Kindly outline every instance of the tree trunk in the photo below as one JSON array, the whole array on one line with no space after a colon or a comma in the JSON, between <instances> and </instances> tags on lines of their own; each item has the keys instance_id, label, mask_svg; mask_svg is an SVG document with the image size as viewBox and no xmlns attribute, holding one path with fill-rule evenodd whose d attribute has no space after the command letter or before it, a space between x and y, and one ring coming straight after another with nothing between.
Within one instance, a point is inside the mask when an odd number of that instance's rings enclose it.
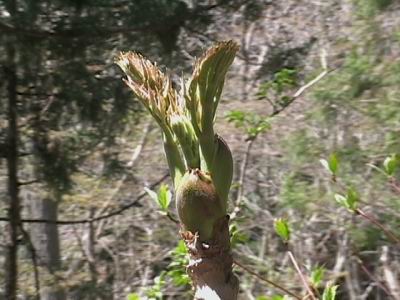
<instances>
[{"instance_id":1,"label":"tree trunk","mask_svg":"<svg viewBox=\"0 0 400 300\"><path fill-rule=\"evenodd\" d=\"M36 223L30 225L30 231L31 239L37 255L38 264L41 268L40 277L42 282L41 291L41 300L61 300L65 299L65 293L58 283L58 279L54 274L61 269L59 236L57 224L51 223ZM31 217L35 219L42 219L56 221L58 217L58 206L59 200L57 196L49 194L48 197L29 200Z\"/></svg>"},{"instance_id":2,"label":"tree trunk","mask_svg":"<svg viewBox=\"0 0 400 300\"><path fill-rule=\"evenodd\" d=\"M232 270L233 258L230 250L229 221L229 217L227 216L218 221L214 227L213 239L208 243L201 242L198 235L194 235L189 231L180 232L189 250L190 258L189 264L187 268L188 273L192 280L195 291L194 300L234 300L238 298L239 284L238 278L233 274Z\"/></svg>"},{"instance_id":3,"label":"tree trunk","mask_svg":"<svg viewBox=\"0 0 400 300\"><path fill-rule=\"evenodd\" d=\"M15 300L17 296L17 290L18 268L17 264L18 254L18 228L20 221L20 205L18 179L18 138L17 115L17 96L16 89L17 83L15 50L13 41L9 40L7 44L7 56L8 64L5 69L6 75L8 82L7 88L8 92L8 110L7 114L8 124L7 147L8 192L9 194L8 203L8 216L9 220L8 229L9 236L8 237L5 264L6 275L5 284L5 298L9 300ZM10 14L14 17L16 10L15 1L11 1L10 6Z\"/></svg>"}]
</instances>

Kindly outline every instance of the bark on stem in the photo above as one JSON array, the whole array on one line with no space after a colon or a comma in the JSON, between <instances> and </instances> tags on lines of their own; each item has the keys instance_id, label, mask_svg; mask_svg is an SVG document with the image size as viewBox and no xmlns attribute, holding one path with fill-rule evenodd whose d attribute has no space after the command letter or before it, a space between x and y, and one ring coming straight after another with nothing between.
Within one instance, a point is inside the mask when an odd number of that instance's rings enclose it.
<instances>
[{"instance_id":1,"label":"bark on stem","mask_svg":"<svg viewBox=\"0 0 400 300\"><path fill-rule=\"evenodd\" d=\"M190 258L187 271L192 280L195 291L194 300L234 300L238 298L239 284L238 278L234 275L232 270L233 260L230 248L229 224L229 215L217 221L214 227L213 237L208 243L202 242L198 234L194 234L188 231L180 232L189 250Z\"/></svg>"}]
</instances>

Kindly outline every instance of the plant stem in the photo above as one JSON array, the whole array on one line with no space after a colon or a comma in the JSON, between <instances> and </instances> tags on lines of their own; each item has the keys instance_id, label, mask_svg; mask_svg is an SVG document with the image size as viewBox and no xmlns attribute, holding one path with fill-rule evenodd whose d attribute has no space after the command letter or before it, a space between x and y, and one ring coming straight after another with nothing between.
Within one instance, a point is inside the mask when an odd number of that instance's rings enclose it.
<instances>
[{"instance_id":1,"label":"plant stem","mask_svg":"<svg viewBox=\"0 0 400 300\"><path fill-rule=\"evenodd\" d=\"M361 268L368 277L377 284L377 286L381 288L388 296L389 296L393 295L391 293L385 285L377 279L374 276L365 266L360 258L356 256L356 260L359 264Z\"/></svg>"},{"instance_id":2,"label":"plant stem","mask_svg":"<svg viewBox=\"0 0 400 300\"><path fill-rule=\"evenodd\" d=\"M232 213L231 214L231 220L235 219L240 212L242 199L243 199L244 183L245 179L245 175L248 164L249 159L252 146L255 140L255 138L246 141L246 149L240 170L240 172L238 184L238 190L234 208Z\"/></svg>"},{"instance_id":3,"label":"plant stem","mask_svg":"<svg viewBox=\"0 0 400 300\"><path fill-rule=\"evenodd\" d=\"M236 260L234 258L233 263L241 268L250 274L254 276L260 280L265 282L284 292L293 297L299 300L302 300L302 298L301 298L285 288L280 285L261 276L255 272L244 266Z\"/></svg>"},{"instance_id":4,"label":"plant stem","mask_svg":"<svg viewBox=\"0 0 400 300\"><path fill-rule=\"evenodd\" d=\"M311 298L311 299L316 300L315 296L308 283L297 262L294 256L290 250L288 250L288 254L293 264L301 279L303 284L308 292Z\"/></svg>"},{"instance_id":5,"label":"plant stem","mask_svg":"<svg viewBox=\"0 0 400 300\"><path fill-rule=\"evenodd\" d=\"M387 237L395 243L400 245L400 238L398 237L388 229L376 219L372 216L368 215L361 210L361 209L358 208L354 210L356 214L359 215L364 218L378 227L385 233Z\"/></svg>"}]
</instances>

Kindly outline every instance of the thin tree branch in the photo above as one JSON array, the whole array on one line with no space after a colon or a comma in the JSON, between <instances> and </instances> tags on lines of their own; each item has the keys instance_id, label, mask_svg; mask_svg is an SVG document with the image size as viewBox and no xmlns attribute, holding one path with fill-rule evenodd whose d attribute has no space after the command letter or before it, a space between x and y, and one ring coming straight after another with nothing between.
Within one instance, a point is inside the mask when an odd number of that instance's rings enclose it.
<instances>
[{"instance_id":1,"label":"thin tree branch","mask_svg":"<svg viewBox=\"0 0 400 300\"><path fill-rule=\"evenodd\" d=\"M125 169L132 169L132 168L138 159L147 141L148 136L152 129L151 122L148 122L145 127L142 137L138 145L133 152L131 158L127 164ZM105 202L101 209L97 214L96 217L104 214L108 209L110 205L125 183L128 177L126 172L122 177L117 183L115 188L112 190L111 194ZM98 237L104 225L104 222L100 222L97 226L96 233L96 237Z\"/></svg>"},{"instance_id":2,"label":"thin tree branch","mask_svg":"<svg viewBox=\"0 0 400 300\"><path fill-rule=\"evenodd\" d=\"M291 251L287 251L288 255L301 279L302 282L304 286L308 292L311 299L316 300L315 296L310 286L300 268L298 264Z\"/></svg>"},{"instance_id":3,"label":"thin tree branch","mask_svg":"<svg viewBox=\"0 0 400 300\"><path fill-rule=\"evenodd\" d=\"M241 268L245 271L254 276L260 280L269 284L282 291L295 298L299 300L302 300L302 298L296 295L292 292L288 290L280 285L272 281L261 276L255 272L246 267L234 259L233 263Z\"/></svg>"},{"instance_id":4,"label":"thin tree branch","mask_svg":"<svg viewBox=\"0 0 400 300\"><path fill-rule=\"evenodd\" d=\"M394 177L390 177L392 178L389 178L389 184L392 188L394 192L400 195L400 184L399 186L395 178Z\"/></svg>"},{"instance_id":5,"label":"thin tree branch","mask_svg":"<svg viewBox=\"0 0 400 300\"><path fill-rule=\"evenodd\" d=\"M298 89L284 106L274 110L268 117L273 117L277 115L283 111L288 107L307 90L321 80L330 73L336 69L328 70L327 67L327 63L325 57L322 52L321 57L321 64L324 70L323 72L322 72L312 80ZM240 174L238 192L235 203L235 207L231 215L231 219L236 218L241 208L240 208L243 196L243 192L244 190L243 186L245 177L246 170L248 163L249 158L252 145L257 137L258 135L254 136L254 137L246 139L247 145L243 161L240 170Z\"/></svg>"},{"instance_id":6,"label":"thin tree branch","mask_svg":"<svg viewBox=\"0 0 400 300\"><path fill-rule=\"evenodd\" d=\"M279 114L287 108L298 98L307 90L321 80L327 75L332 72L336 70L336 69L329 70L325 69L325 70L312 80L298 89L288 101L284 105L279 108L274 110L270 115L270 118Z\"/></svg>"},{"instance_id":7,"label":"thin tree branch","mask_svg":"<svg viewBox=\"0 0 400 300\"><path fill-rule=\"evenodd\" d=\"M18 185L21 186L28 185L36 183L37 183L41 182L37 179L33 179L35 180L24 181L22 182L18 182Z\"/></svg>"},{"instance_id":8,"label":"thin tree branch","mask_svg":"<svg viewBox=\"0 0 400 300\"><path fill-rule=\"evenodd\" d=\"M166 213L167 218L176 224L180 224L180 221L169 212Z\"/></svg>"},{"instance_id":9,"label":"thin tree branch","mask_svg":"<svg viewBox=\"0 0 400 300\"><path fill-rule=\"evenodd\" d=\"M81 219L75 220L59 220L37 219L23 218L18 222L23 223L42 223L62 225L83 224L92 222L96 222L101 220L110 218L121 214L125 211L135 206L139 205L139 201L148 194L145 192L141 192L135 199L135 200L125 205L122 205L117 209L107 214L102 215L94 218ZM169 174L165 174L159 179L150 186L151 190L169 177ZM9 222L9 218L4 217L0 217L0 222Z\"/></svg>"},{"instance_id":10,"label":"thin tree branch","mask_svg":"<svg viewBox=\"0 0 400 300\"><path fill-rule=\"evenodd\" d=\"M398 237L392 232L388 229L372 216L368 215L360 209L358 208L354 210L356 214L359 215L367 220L381 229L390 240L396 244L399 244L400 246L400 238Z\"/></svg>"},{"instance_id":11,"label":"thin tree branch","mask_svg":"<svg viewBox=\"0 0 400 300\"><path fill-rule=\"evenodd\" d=\"M355 256L355 258L357 262L360 266L363 271L370 279L371 280L377 284L388 296L391 296L391 293L385 285L374 277L374 276L366 267L363 263L363 262L359 257Z\"/></svg>"},{"instance_id":12,"label":"thin tree branch","mask_svg":"<svg viewBox=\"0 0 400 300\"><path fill-rule=\"evenodd\" d=\"M239 213L241 209L241 205L243 197L244 187L245 175L250 155L251 148L255 140L256 139L251 139L246 141L246 149L240 170L240 175L238 185L238 190L236 199L235 203L235 207L230 217L232 219L231 220L236 218Z\"/></svg>"}]
</instances>

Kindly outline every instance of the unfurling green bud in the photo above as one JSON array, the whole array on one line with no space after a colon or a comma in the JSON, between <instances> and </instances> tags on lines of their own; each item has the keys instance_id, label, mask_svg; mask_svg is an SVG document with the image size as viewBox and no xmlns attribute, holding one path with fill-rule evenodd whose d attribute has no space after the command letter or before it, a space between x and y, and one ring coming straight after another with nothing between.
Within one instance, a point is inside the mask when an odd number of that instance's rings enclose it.
<instances>
[{"instance_id":1,"label":"unfurling green bud","mask_svg":"<svg viewBox=\"0 0 400 300\"><path fill-rule=\"evenodd\" d=\"M179 143L181 147L184 157L186 163L186 167L189 169L200 168L199 144L195 133L192 125L189 119L184 115L173 114L170 118L169 122L173 132Z\"/></svg>"},{"instance_id":2,"label":"unfurling green bud","mask_svg":"<svg viewBox=\"0 0 400 300\"><path fill-rule=\"evenodd\" d=\"M213 228L217 220L218 220L226 215L226 210L221 204L221 202L214 186L209 176L198 169L192 169L185 173L176 191L176 199L178 215L184 230L192 232L193 234L198 233L201 240L207 240L211 238L213 233Z\"/></svg>"},{"instance_id":3,"label":"unfurling green bud","mask_svg":"<svg viewBox=\"0 0 400 300\"><path fill-rule=\"evenodd\" d=\"M229 192L231 186L233 174L233 161L232 154L226 142L220 136L216 134L214 138L215 138L214 157L211 170L211 177L217 192L226 209Z\"/></svg>"}]
</instances>

